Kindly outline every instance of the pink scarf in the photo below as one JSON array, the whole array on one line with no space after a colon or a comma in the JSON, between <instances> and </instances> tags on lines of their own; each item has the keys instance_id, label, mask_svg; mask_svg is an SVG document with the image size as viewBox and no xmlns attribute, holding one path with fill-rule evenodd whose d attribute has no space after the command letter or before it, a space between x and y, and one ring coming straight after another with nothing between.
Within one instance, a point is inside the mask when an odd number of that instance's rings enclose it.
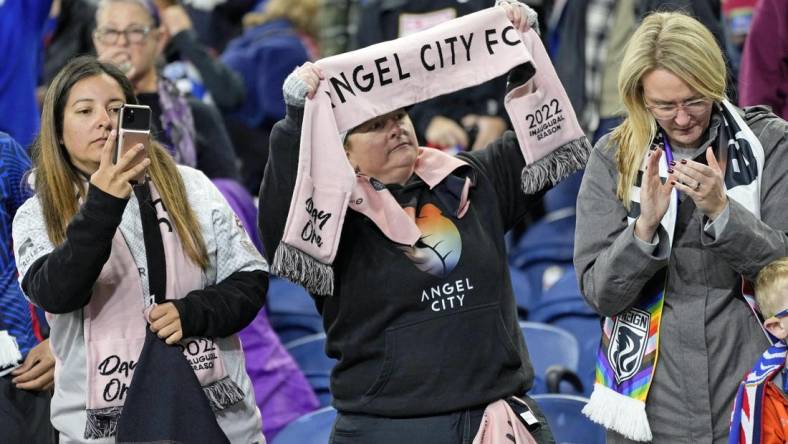
<instances>
[{"instance_id":1,"label":"pink scarf","mask_svg":"<svg viewBox=\"0 0 788 444\"><path fill-rule=\"evenodd\" d=\"M301 284L314 294L329 295L333 293L333 271L331 266L336 254L347 206L371 218L386 236L396 243L413 246L421 234L414 221L398 204L387 190L375 190L364 177L357 177L347 159L339 135L372 118L406 106L481 83L504 74L516 66L525 64L523 83L511 89L504 100L527 165L523 172L523 191L534 193L583 167L590 147L576 119L574 111L537 35L532 29L522 34L514 28L501 8L495 7L449 21L419 33L321 60L317 63L326 75L313 99L306 102L301 137L297 178L282 241L276 252L272 266L273 272ZM416 175L439 182L460 165L447 160L449 156L434 152L421 168L416 164Z\"/></svg>"},{"instance_id":2,"label":"pink scarf","mask_svg":"<svg viewBox=\"0 0 788 444\"><path fill-rule=\"evenodd\" d=\"M481 424L472 444L537 444L535 439L517 416L517 415L505 400L501 399L488 405L485 409Z\"/></svg>"},{"instance_id":3,"label":"pink scarf","mask_svg":"<svg viewBox=\"0 0 788 444\"><path fill-rule=\"evenodd\" d=\"M123 235L119 228L113 237L111 253L94 286L90 302L83 310L84 318L83 325L87 354L87 417L85 439L93 439L114 436L127 391L131 383L135 367L145 340L147 325L146 317L152 305L144 301L141 280L136 264ZM184 338L178 345L194 371L213 409L221 410L242 400L244 396L240 389L226 374L220 350L211 338ZM166 261L166 299L182 298L193 290L203 288L202 270L188 258L176 233L160 222L169 220L162 204L156 206ZM159 194L149 181L153 203L159 200Z\"/></svg>"}]
</instances>

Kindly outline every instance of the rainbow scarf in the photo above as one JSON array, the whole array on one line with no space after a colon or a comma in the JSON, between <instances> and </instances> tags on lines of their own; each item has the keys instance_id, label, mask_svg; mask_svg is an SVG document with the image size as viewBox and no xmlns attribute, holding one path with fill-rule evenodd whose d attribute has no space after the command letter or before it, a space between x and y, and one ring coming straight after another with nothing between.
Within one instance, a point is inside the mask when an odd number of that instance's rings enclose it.
<instances>
[{"instance_id":1,"label":"rainbow scarf","mask_svg":"<svg viewBox=\"0 0 788 444\"><path fill-rule=\"evenodd\" d=\"M592 420L632 440L639 441L652 441L652 435L646 412L646 401L653 378L659 352L659 330L667 280L662 290L653 294L643 294L638 302L631 308L611 318L605 318L600 348L597 355L595 386L589 401L582 412ZM726 100L715 105L723 121L718 136L719 147L727 148L727 166L724 179L728 197L737 201L760 219L760 183L764 161L764 153L761 144L739 114L738 110ZM632 200L627 222L632 225L640 214L640 186L647 159L658 146L667 154L660 159L659 174L664 181L668 176L668 164L673 158L667 138L658 134L644 158L630 194ZM674 188L669 207L660 224L669 236L669 246L673 243L676 217L678 213L678 193ZM757 314L753 298L745 298L753 310Z\"/></svg>"}]
</instances>

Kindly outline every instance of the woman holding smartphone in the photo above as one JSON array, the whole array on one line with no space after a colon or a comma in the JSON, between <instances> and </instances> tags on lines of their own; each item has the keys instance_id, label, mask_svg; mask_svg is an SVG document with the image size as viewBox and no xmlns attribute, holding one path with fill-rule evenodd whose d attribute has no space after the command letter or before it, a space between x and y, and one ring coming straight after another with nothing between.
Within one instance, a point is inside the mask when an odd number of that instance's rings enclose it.
<instances>
[{"instance_id":1,"label":"woman holding smartphone","mask_svg":"<svg viewBox=\"0 0 788 444\"><path fill-rule=\"evenodd\" d=\"M214 411L219 427L231 442L263 442L260 418L236 333L251 322L263 304L268 282L267 267L220 193L200 171L177 165L158 143L138 144L121 154L116 163L111 162L116 140L118 112L124 104L136 102L129 80L113 65L82 56L68 64L51 83L44 100L41 130L33 146L35 195L18 210L12 229L21 285L28 299L47 311L51 327L51 343L57 370L50 416L63 441L112 442L125 400L135 389L131 383L148 328L168 344L179 344ZM142 173L146 179L141 183L130 184L130 180ZM141 161L136 155L145 148L148 155Z\"/></svg>"}]
</instances>

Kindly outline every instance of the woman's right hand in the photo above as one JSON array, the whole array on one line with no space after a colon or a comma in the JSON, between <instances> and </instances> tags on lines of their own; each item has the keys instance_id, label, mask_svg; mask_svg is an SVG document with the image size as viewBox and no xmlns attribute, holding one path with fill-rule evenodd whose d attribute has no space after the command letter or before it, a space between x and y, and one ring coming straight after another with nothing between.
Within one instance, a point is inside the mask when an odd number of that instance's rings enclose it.
<instances>
[{"instance_id":1,"label":"woman's right hand","mask_svg":"<svg viewBox=\"0 0 788 444\"><path fill-rule=\"evenodd\" d=\"M115 165L112 161L112 154L114 150L117 134L116 130L112 130L102 149L100 161L98 169L90 176L90 183L106 193L118 198L127 198L132 192L130 181L141 174L150 165L150 159L147 157L135 165L130 166L130 164L141 150L145 149L142 144L138 144L123 154Z\"/></svg>"},{"instance_id":2,"label":"woman's right hand","mask_svg":"<svg viewBox=\"0 0 788 444\"><path fill-rule=\"evenodd\" d=\"M312 99L317 91L320 81L325 78L323 71L316 65L310 62L307 62L296 69L295 74L298 78L306 84L308 88L306 96L307 98Z\"/></svg>"},{"instance_id":3,"label":"woman's right hand","mask_svg":"<svg viewBox=\"0 0 788 444\"><path fill-rule=\"evenodd\" d=\"M640 192L640 215L635 224L635 235L642 240L651 243L657 229L669 206L673 187L672 170L668 172L672 174L670 175L663 185L659 175L659 161L663 154L663 149L657 148L648 158L647 165L643 175Z\"/></svg>"}]
</instances>

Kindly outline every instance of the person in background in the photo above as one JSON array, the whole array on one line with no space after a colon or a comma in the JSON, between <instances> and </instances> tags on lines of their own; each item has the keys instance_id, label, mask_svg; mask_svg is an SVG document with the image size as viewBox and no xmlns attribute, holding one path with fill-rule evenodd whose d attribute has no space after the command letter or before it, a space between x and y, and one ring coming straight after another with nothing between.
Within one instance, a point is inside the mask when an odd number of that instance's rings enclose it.
<instances>
[{"instance_id":1,"label":"person in background","mask_svg":"<svg viewBox=\"0 0 788 444\"><path fill-rule=\"evenodd\" d=\"M730 61L731 72L740 73L741 59L744 46L753 18L754 9L759 0L723 0L721 5L722 11L722 22L725 38L725 49ZM745 106L743 105L740 100L740 105Z\"/></svg>"},{"instance_id":2,"label":"person in background","mask_svg":"<svg viewBox=\"0 0 788 444\"><path fill-rule=\"evenodd\" d=\"M43 45L44 49L42 70L37 94L39 106L43 103L43 99L47 86L62 67L75 57L80 55L95 54L92 37L95 26L95 5L87 0L53 0L43 39Z\"/></svg>"},{"instance_id":3,"label":"person in background","mask_svg":"<svg viewBox=\"0 0 788 444\"><path fill-rule=\"evenodd\" d=\"M742 57L739 85L740 89L740 104L745 105L766 105L771 107L773 112L788 120L788 0L759 0L745 45Z\"/></svg>"},{"instance_id":4,"label":"person in background","mask_svg":"<svg viewBox=\"0 0 788 444\"><path fill-rule=\"evenodd\" d=\"M745 377L738 390L731 423L730 444L749 444L755 442L766 444L778 444L788 442L788 394L786 394L786 366L788 327L788 257L784 257L769 264L759 272L754 284L755 297L764 319L763 328L774 338L773 345L766 350L749 373ZM755 436L761 437L757 442Z\"/></svg>"},{"instance_id":5,"label":"person in background","mask_svg":"<svg viewBox=\"0 0 788 444\"><path fill-rule=\"evenodd\" d=\"M25 182L25 175L30 168L30 161L26 151L7 134L0 132L0 199L2 203L0 207L0 277L0 413L0 441L10 443L43 443L54 442L53 429L49 420L49 406L54 378L55 361L50 349L44 320L40 318L40 312L32 309L30 303L26 300L17 280L18 273L13 255L11 224L17 210L32 193Z\"/></svg>"},{"instance_id":6,"label":"person in background","mask_svg":"<svg viewBox=\"0 0 788 444\"><path fill-rule=\"evenodd\" d=\"M359 19L359 0L321 0L317 19L318 23L318 46L322 57L344 53L353 47Z\"/></svg>"},{"instance_id":7,"label":"person in background","mask_svg":"<svg viewBox=\"0 0 788 444\"><path fill-rule=\"evenodd\" d=\"M478 86L429 100L415 105L409 110L418 138L430 146L446 150L461 151L483 148L503 134L509 126L503 104L506 76L502 76ZM416 0L406 0L398 2L375 1L361 2L355 43L357 48L362 48L373 44L406 36L452 19L490 7L492 2L485 0L472 0L461 2L454 0L442 0L427 2Z\"/></svg>"},{"instance_id":8,"label":"person in background","mask_svg":"<svg viewBox=\"0 0 788 444\"><path fill-rule=\"evenodd\" d=\"M586 168L578 197L574 261L582 294L594 310L606 317L597 365L597 382L585 411L594 420L608 427L608 443L643 441L681 443L726 441L734 394L740 378L767 345L759 323L742 296L742 279L752 280L763 266L788 253L788 136L788 123L761 107L739 110L726 97L727 76L722 51L710 31L697 20L682 13L653 13L643 20L627 45L617 85L626 109L625 121L596 144Z\"/></svg>"},{"instance_id":9,"label":"person in background","mask_svg":"<svg viewBox=\"0 0 788 444\"><path fill-rule=\"evenodd\" d=\"M113 62L123 70L129 78L140 103L151 107L153 124L158 138L179 164L195 167L207 175L217 186L241 219L256 245L260 245L254 226L255 207L251 196L239 183L240 173L234 149L220 114L215 107L182 94L173 83L159 73L157 63L169 38L166 28L161 26L157 9L152 0L101 0L96 13L97 27L93 37L99 58Z\"/></svg>"},{"instance_id":10,"label":"person in background","mask_svg":"<svg viewBox=\"0 0 788 444\"><path fill-rule=\"evenodd\" d=\"M0 0L0 53L4 59L3 67L0 71L0 131L7 133L26 149L33 140L39 125L39 112L36 99L36 89L40 67L40 59L42 48L42 39L52 0Z\"/></svg>"},{"instance_id":11,"label":"person in background","mask_svg":"<svg viewBox=\"0 0 788 444\"><path fill-rule=\"evenodd\" d=\"M202 87L210 96L210 100L223 114L237 110L244 101L245 91L242 79L232 70L214 56L210 54L208 49L199 40L189 15L184 7L174 0L155 0L162 28L166 30L169 37L164 53L167 60L171 63L190 64L196 72ZM183 66L183 70L189 69Z\"/></svg>"},{"instance_id":12,"label":"person in background","mask_svg":"<svg viewBox=\"0 0 788 444\"><path fill-rule=\"evenodd\" d=\"M262 12L247 13L244 20L245 26L244 34L229 42L222 56L222 61L242 76L247 92L247 99L238 112L228 115L226 120L241 163L242 182L250 193L257 194L268 155L268 142L272 126L285 115L285 105L281 88L288 74L298 66L312 59L303 36L314 34L318 0L268 0Z\"/></svg>"}]
</instances>

